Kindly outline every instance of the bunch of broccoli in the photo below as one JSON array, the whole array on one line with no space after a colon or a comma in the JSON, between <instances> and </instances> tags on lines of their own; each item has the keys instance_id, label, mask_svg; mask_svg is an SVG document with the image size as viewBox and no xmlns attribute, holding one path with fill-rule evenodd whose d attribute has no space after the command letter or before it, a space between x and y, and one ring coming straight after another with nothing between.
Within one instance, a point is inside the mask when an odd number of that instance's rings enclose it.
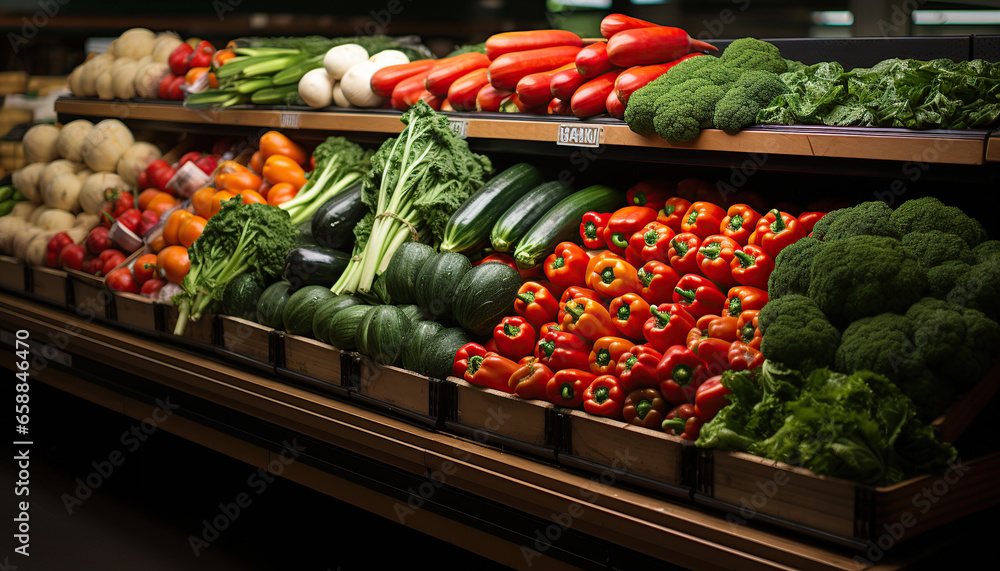
<instances>
[{"instance_id":1,"label":"bunch of broccoli","mask_svg":"<svg viewBox=\"0 0 1000 571\"><path fill-rule=\"evenodd\" d=\"M758 111L787 89L777 75L789 70L789 63L774 45L754 38L742 38L730 43L719 57L705 56L691 58L676 65L667 72L636 91L629 98L624 116L626 122L633 131L645 135L655 133L672 142L688 141L697 137L702 129L717 128L733 132L755 123Z\"/></svg>"},{"instance_id":2,"label":"bunch of broccoli","mask_svg":"<svg viewBox=\"0 0 1000 571\"><path fill-rule=\"evenodd\" d=\"M759 316L763 336L761 350L767 358L804 371L827 366L847 374L865 369L888 377L912 399L925 419L941 413L954 396L985 376L1000 343L1000 240L990 240L981 224L958 208L948 206L932 196L907 201L894 210L883 202L868 202L830 212L817 223L811 236L800 240L779 252L768 286L770 301Z\"/></svg>"}]
</instances>

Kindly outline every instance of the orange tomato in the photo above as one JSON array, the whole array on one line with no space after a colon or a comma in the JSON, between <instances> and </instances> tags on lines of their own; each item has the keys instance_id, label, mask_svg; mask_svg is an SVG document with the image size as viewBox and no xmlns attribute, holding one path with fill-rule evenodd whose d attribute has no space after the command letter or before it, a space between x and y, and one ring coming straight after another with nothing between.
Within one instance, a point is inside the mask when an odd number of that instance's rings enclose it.
<instances>
[{"instance_id":1,"label":"orange tomato","mask_svg":"<svg viewBox=\"0 0 1000 571\"><path fill-rule=\"evenodd\" d=\"M257 189L262 182L262 178L253 172L246 166L230 160L231 161L223 161L219 166L214 177L215 187L219 190L228 190L235 193L247 189Z\"/></svg>"},{"instance_id":2,"label":"orange tomato","mask_svg":"<svg viewBox=\"0 0 1000 571\"><path fill-rule=\"evenodd\" d=\"M190 262L187 248L180 245L171 245L162 249L157 255L157 270L163 278L171 282L177 283L181 283L190 269Z\"/></svg>"},{"instance_id":3,"label":"orange tomato","mask_svg":"<svg viewBox=\"0 0 1000 571\"><path fill-rule=\"evenodd\" d=\"M252 154L249 162L249 166L253 172L257 174L262 174L264 165L267 158L263 151L259 150Z\"/></svg>"},{"instance_id":4,"label":"orange tomato","mask_svg":"<svg viewBox=\"0 0 1000 571\"><path fill-rule=\"evenodd\" d=\"M221 209L223 201L231 199L237 195L233 192L225 190L221 190L212 195L210 215L208 218L218 213Z\"/></svg>"},{"instance_id":5,"label":"orange tomato","mask_svg":"<svg viewBox=\"0 0 1000 571\"><path fill-rule=\"evenodd\" d=\"M276 184L284 182L289 183L297 188L301 188L305 184L306 180L305 174L303 168L292 159L284 155L270 155L266 160L264 164L262 173L264 179L272 184Z\"/></svg>"},{"instance_id":6,"label":"orange tomato","mask_svg":"<svg viewBox=\"0 0 1000 571\"><path fill-rule=\"evenodd\" d=\"M160 194L168 194L153 187L151 187L144 190L138 195L137 206L140 210L146 210L151 199Z\"/></svg>"},{"instance_id":7,"label":"orange tomato","mask_svg":"<svg viewBox=\"0 0 1000 571\"><path fill-rule=\"evenodd\" d=\"M263 151L266 157L274 155L282 155L290 158L299 165L305 165L309 157L303 148L280 132L272 130L267 132L261 136L259 143L259 149Z\"/></svg>"},{"instance_id":8,"label":"orange tomato","mask_svg":"<svg viewBox=\"0 0 1000 571\"><path fill-rule=\"evenodd\" d=\"M185 247L190 247L196 241L203 231L207 220L200 216L195 215L188 218L182 223L178 230L178 238L181 245Z\"/></svg>"},{"instance_id":9,"label":"orange tomato","mask_svg":"<svg viewBox=\"0 0 1000 571\"><path fill-rule=\"evenodd\" d=\"M169 210L177 206L178 202L175 197L165 192L161 192L160 194L151 198L144 210L149 210L155 212L160 218Z\"/></svg>"},{"instance_id":10,"label":"orange tomato","mask_svg":"<svg viewBox=\"0 0 1000 571\"><path fill-rule=\"evenodd\" d=\"M180 244L178 232L181 224L194 215L194 214L184 209L179 209L170 214L163 226L162 235L166 246L176 245Z\"/></svg>"},{"instance_id":11,"label":"orange tomato","mask_svg":"<svg viewBox=\"0 0 1000 571\"><path fill-rule=\"evenodd\" d=\"M211 217L212 201L212 197L219 189L206 186L194 192L191 197L191 205L194 209L194 213L205 218Z\"/></svg>"},{"instance_id":12,"label":"orange tomato","mask_svg":"<svg viewBox=\"0 0 1000 571\"><path fill-rule=\"evenodd\" d=\"M162 234L155 238L148 240L147 244L154 253L157 253L167 246L165 239Z\"/></svg>"},{"instance_id":13,"label":"orange tomato","mask_svg":"<svg viewBox=\"0 0 1000 571\"><path fill-rule=\"evenodd\" d=\"M251 190L247 190L240 193L239 197L240 196L243 204L260 203L267 204L266 198L256 191Z\"/></svg>"},{"instance_id":14,"label":"orange tomato","mask_svg":"<svg viewBox=\"0 0 1000 571\"><path fill-rule=\"evenodd\" d=\"M267 193L267 204L274 206L278 206L294 198L298 192L298 188L291 184L286 182L284 182L273 185Z\"/></svg>"}]
</instances>

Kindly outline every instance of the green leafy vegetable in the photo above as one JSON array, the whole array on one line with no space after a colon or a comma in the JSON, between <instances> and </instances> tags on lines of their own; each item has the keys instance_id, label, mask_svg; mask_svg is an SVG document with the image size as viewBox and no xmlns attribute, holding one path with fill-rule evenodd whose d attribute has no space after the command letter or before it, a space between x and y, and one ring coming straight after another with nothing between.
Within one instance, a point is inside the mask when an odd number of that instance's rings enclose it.
<instances>
[{"instance_id":1,"label":"green leafy vegetable","mask_svg":"<svg viewBox=\"0 0 1000 571\"><path fill-rule=\"evenodd\" d=\"M316 160L316 168L310 172L308 180L299 190L294 198L279 206L289 212L293 224L297 225L307 220L326 202L358 180L370 170L372 152L341 136L329 137L314 150L313 155Z\"/></svg>"}]
</instances>

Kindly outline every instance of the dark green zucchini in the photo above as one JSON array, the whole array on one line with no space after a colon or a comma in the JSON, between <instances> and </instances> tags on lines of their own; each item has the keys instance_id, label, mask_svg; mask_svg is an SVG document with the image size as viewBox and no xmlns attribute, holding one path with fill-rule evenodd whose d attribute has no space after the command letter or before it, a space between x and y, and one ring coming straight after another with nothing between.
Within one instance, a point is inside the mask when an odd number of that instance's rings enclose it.
<instances>
[{"instance_id":1,"label":"dark green zucchini","mask_svg":"<svg viewBox=\"0 0 1000 571\"><path fill-rule=\"evenodd\" d=\"M351 258L349 253L329 248L318 246L302 246L291 249L286 256L286 262L283 275L283 279L291 283L294 289L312 285L324 286L328 288L332 287L346 268Z\"/></svg>"},{"instance_id":2,"label":"dark green zucchini","mask_svg":"<svg viewBox=\"0 0 1000 571\"><path fill-rule=\"evenodd\" d=\"M355 343L359 351L383 365L398 365L400 360L406 337L411 325L410 321L402 309L393 305L378 305L366 314L359 324L355 334Z\"/></svg>"},{"instance_id":3,"label":"dark green zucchini","mask_svg":"<svg viewBox=\"0 0 1000 571\"><path fill-rule=\"evenodd\" d=\"M329 328L330 334L327 342L341 350L347 351L356 349L355 340L357 330L367 314L377 306L366 305L353 305L336 312L329 320Z\"/></svg>"},{"instance_id":4,"label":"dark green zucchini","mask_svg":"<svg viewBox=\"0 0 1000 571\"><path fill-rule=\"evenodd\" d=\"M422 371L417 371L432 378L445 379L453 374L454 357L458 350L466 344L475 340L462 327L452 327L441 331L426 343L423 350L425 354L422 360Z\"/></svg>"},{"instance_id":5,"label":"dark green zucchini","mask_svg":"<svg viewBox=\"0 0 1000 571\"><path fill-rule=\"evenodd\" d=\"M312 326L313 318L320 304L324 301L337 296L327 287L319 285L307 285L297 290L289 296L282 313L282 320L285 332L302 336L312 336L313 332Z\"/></svg>"},{"instance_id":6,"label":"dark green zucchini","mask_svg":"<svg viewBox=\"0 0 1000 571\"><path fill-rule=\"evenodd\" d=\"M427 260L419 272L417 278L415 290L417 303L431 319L446 321L452 319L452 308L455 289L464 276L472 267L471 262L467 256L452 252L441 252Z\"/></svg>"},{"instance_id":7,"label":"dark green zucchini","mask_svg":"<svg viewBox=\"0 0 1000 571\"><path fill-rule=\"evenodd\" d=\"M361 199L362 183L358 183L343 190L322 205L313 215L311 221L311 235L316 244L322 247L351 251L355 241L354 228L369 211L368 207Z\"/></svg>"},{"instance_id":8,"label":"dark green zucchini","mask_svg":"<svg viewBox=\"0 0 1000 571\"><path fill-rule=\"evenodd\" d=\"M266 288L252 272L245 272L230 280L224 290L220 309L222 314L252 321L256 320L258 302Z\"/></svg>"},{"instance_id":9,"label":"dark green zucchini","mask_svg":"<svg viewBox=\"0 0 1000 571\"><path fill-rule=\"evenodd\" d=\"M291 284L283 280L271 284L262 294L257 304L257 322L263 325L276 329L281 330L284 326L282 317L284 309L292 292Z\"/></svg>"},{"instance_id":10,"label":"dark green zucchini","mask_svg":"<svg viewBox=\"0 0 1000 571\"><path fill-rule=\"evenodd\" d=\"M318 340L332 344L330 340L332 333L330 329L330 323L333 316L338 312L348 307L359 305L364 305L364 301L352 294L345 294L336 296L321 303L314 314L312 323L313 337Z\"/></svg>"},{"instance_id":11,"label":"dark green zucchini","mask_svg":"<svg viewBox=\"0 0 1000 571\"><path fill-rule=\"evenodd\" d=\"M551 181L542 183L531 190L511 206L495 223L490 234L490 242L496 252L512 252L520 240L542 216L560 201L569 196L574 192L572 188L557 181Z\"/></svg>"},{"instance_id":12,"label":"dark green zucchini","mask_svg":"<svg viewBox=\"0 0 1000 571\"><path fill-rule=\"evenodd\" d=\"M428 259L436 254L436 250L431 246L423 243L410 241L402 244L394 253L384 272L377 278L384 284L386 291L394 303L401 304L410 304L416 301L415 287L417 275Z\"/></svg>"},{"instance_id":13,"label":"dark green zucchini","mask_svg":"<svg viewBox=\"0 0 1000 571\"><path fill-rule=\"evenodd\" d=\"M469 252L489 239L491 231L497 220L519 199L543 181L541 172L531 164L521 162L509 167L490 179L477 191L473 194L452 214L444 230L440 250L464 253Z\"/></svg>"},{"instance_id":14,"label":"dark green zucchini","mask_svg":"<svg viewBox=\"0 0 1000 571\"><path fill-rule=\"evenodd\" d=\"M416 323L424 320L428 317L422 309L417 304L409 304L405 305L397 305L405 313L412 323Z\"/></svg>"},{"instance_id":15,"label":"dark green zucchini","mask_svg":"<svg viewBox=\"0 0 1000 571\"><path fill-rule=\"evenodd\" d=\"M401 358L401 367L422 374L426 374L423 363L427 346L444 330L444 326L437 322L425 320L414 322L408 334L406 343Z\"/></svg>"},{"instance_id":16,"label":"dark green zucchini","mask_svg":"<svg viewBox=\"0 0 1000 571\"><path fill-rule=\"evenodd\" d=\"M506 264L500 263L482 263L469 270L455 289L453 312L457 323L476 337L488 336L504 316L513 314L513 305L522 282L519 272Z\"/></svg>"}]
</instances>

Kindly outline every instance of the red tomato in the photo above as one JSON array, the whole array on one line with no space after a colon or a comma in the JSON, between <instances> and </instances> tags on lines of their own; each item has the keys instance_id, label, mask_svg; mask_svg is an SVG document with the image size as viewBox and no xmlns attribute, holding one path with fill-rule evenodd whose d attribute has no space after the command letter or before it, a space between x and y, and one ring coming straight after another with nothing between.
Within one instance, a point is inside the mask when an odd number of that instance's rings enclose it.
<instances>
[{"instance_id":1,"label":"red tomato","mask_svg":"<svg viewBox=\"0 0 1000 571\"><path fill-rule=\"evenodd\" d=\"M105 259L101 272L106 276L110 274L115 268L123 263L127 256L122 252L113 248Z\"/></svg>"},{"instance_id":2,"label":"red tomato","mask_svg":"<svg viewBox=\"0 0 1000 571\"><path fill-rule=\"evenodd\" d=\"M135 261L133 268L133 275L136 281L140 284L144 284L151 279L155 277L156 273L156 268L157 258L156 254L144 254Z\"/></svg>"},{"instance_id":3,"label":"red tomato","mask_svg":"<svg viewBox=\"0 0 1000 571\"><path fill-rule=\"evenodd\" d=\"M141 284L140 293L148 297L154 297L167 282L164 280L157 278L152 278Z\"/></svg>"},{"instance_id":4,"label":"red tomato","mask_svg":"<svg viewBox=\"0 0 1000 571\"><path fill-rule=\"evenodd\" d=\"M83 262L86 254L84 247L76 244L71 243L64 246L60 252L58 258L58 267L78 270L82 271Z\"/></svg>"},{"instance_id":5,"label":"red tomato","mask_svg":"<svg viewBox=\"0 0 1000 571\"><path fill-rule=\"evenodd\" d=\"M140 286L136 281L132 273L128 268L123 267L112 271L106 278L106 283L109 289L116 291L134 293L140 293Z\"/></svg>"}]
</instances>

